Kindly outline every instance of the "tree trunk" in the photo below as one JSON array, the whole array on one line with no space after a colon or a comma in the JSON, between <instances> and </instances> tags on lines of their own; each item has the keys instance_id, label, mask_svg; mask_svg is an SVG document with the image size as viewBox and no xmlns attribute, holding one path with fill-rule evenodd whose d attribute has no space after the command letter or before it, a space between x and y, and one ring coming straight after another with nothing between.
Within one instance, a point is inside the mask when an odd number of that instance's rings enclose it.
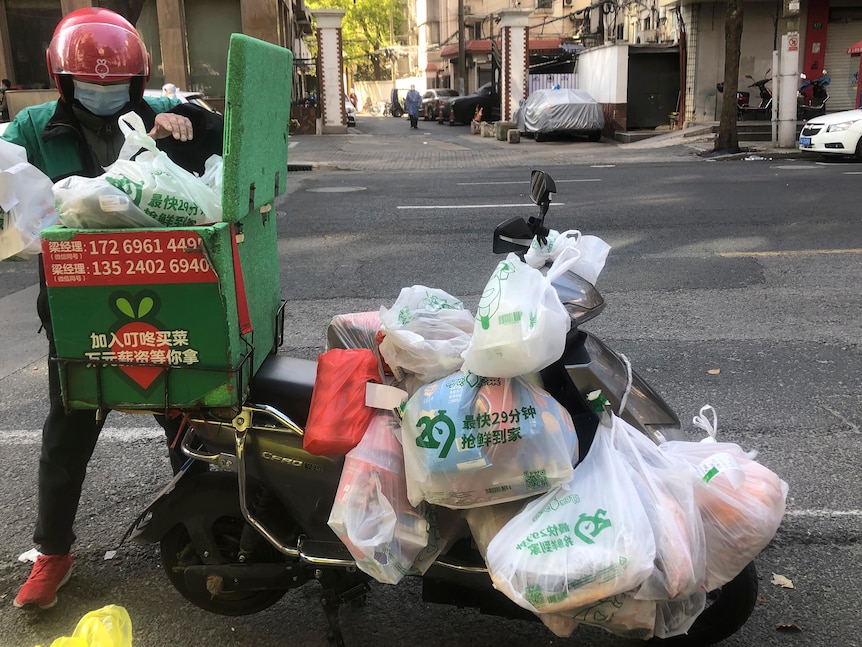
<instances>
[{"instance_id":1,"label":"tree trunk","mask_svg":"<svg viewBox=\"0 0 862 647\"><path fill-rule=\"evenodd\" d=\"M736 96L738 88L739 66L743 25L743 5L742 0L727 0L727 5L725 27L725 69L722 106L719 129L715 144L714 151L739 152L737 124L737 101Z\"/></svg>"}]
</instances>

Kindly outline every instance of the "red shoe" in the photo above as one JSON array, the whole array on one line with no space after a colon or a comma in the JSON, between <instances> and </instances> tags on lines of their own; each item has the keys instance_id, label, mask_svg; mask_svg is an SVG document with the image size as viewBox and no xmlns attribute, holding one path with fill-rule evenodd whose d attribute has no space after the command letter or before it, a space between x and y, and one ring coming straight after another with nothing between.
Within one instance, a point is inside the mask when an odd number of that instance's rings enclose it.
<instances>
[{"instance_id":1,"label":"red shoe","mask_svg":"<svg viewBox=\"0 0 862 647\"><path fill-rule=\"evenodd\" d=\"M39 555L27 580L20 590L13 603L15 607L20 608L31 605L35 605L42 609L52 608L57 602L57 591L70 579L72 562L71 555L67 553L62 555Z\"/></svg>"}]
</instances>

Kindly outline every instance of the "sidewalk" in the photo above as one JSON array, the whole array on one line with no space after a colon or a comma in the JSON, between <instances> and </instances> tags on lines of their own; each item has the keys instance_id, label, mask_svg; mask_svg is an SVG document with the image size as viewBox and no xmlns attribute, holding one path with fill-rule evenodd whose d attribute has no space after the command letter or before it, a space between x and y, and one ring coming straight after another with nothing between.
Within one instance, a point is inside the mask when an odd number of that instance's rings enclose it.
<instances>
[{"instance_id":1,"label":"sidewalk","mask_svg":"<svg viewBox=\"0 0 862 647\"><path fill-rule=\"evenodd\" d=\"M361 114L358 126L341 135L297 135L290 138L288 157L288 171L326 170L409 171L440 169L554 166L577 164L621 164L626 163L797 158L806 156L795 149L776 149L767 141L740 142L741 153L729 155L712 155L714 136L711 123L668 132L632 143L622 143L608 139L595 143L571 139L538 143L528 137L515 144L470 134L468 128L442 126L434 122L420 122L419 131L396 133L371 132L377 124L372 123L363 129Z\"/></svg>"}]
</instances>

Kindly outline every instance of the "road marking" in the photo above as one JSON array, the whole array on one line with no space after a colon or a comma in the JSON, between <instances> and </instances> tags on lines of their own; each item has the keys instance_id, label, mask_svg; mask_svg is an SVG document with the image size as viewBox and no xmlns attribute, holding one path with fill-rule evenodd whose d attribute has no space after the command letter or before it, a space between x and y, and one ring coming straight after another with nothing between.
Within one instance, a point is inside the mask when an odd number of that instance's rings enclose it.
<instances>
[{"instance_id":1,"label":"road marking","mask_svg":"<svg viewBox=\"0 0 862 647\"><path fill-rule=\"evenodd\" d=\"M523 208L534 208L536 205L532 203L526 204L481 204L477 205L473 204L453 205L402 205L395 207L399 209L434 210L435 209L476 209ZM565 206L566 203L560 202L550 204L552 207L561 206Z\"/></svg>"},{"instance_id":2,"label":"road marking","mask_svg":"<svg viewBox=\"0 0 862 647\"><path fill-rule=\"evenodd\" d=\"M530 180L519 180L517 181L501 181L479 182L462 182L456 184L459 186L473 186L496 185L528 184L530 184ZM582 182L602 182L601 178L584 178L582 179L572 179L554 180L556 184Z\"/></svg>"},{"instance_id":3,"label":"road marking","mask_svg":"<svg viewBox=\"0 0 862 647\"><path fill-rule=\"evenodd\" d=\"M862 253L862 248L853 248L849 249L806 250L795 250L751 252L728 252L718 253L718 256L730 258L743 257L763 257L786 256L804 256L834 254L857 254Z\"/></svg>"},{"instance_id":4,"label":"road marking","mask_svg":"<svg viewBox=\"0 0 862 647\"><path fill-rule=\"evenodd\" d=\"M785 512L785 516L794 517L813 517L817 518L840 517L862 517L862 510L839 510L817 509L803 509L799 510L789 510Z\"/></svg>"},{"instance_id":5,"label":"road marking","mask_svg":"<svg viewBox=\"0 0 862 647\"><path fill-rule=\"evenodd\" d=\"M153 419L153 424L148 427L130 427L124 428L106 427L101 430L100 438L115 442L136 442L141 440L160 439L165 439L165 432ZM0 433L0 445L25 445L41 443L42 430L11 430Z\"/></svg>"}]
</instances>

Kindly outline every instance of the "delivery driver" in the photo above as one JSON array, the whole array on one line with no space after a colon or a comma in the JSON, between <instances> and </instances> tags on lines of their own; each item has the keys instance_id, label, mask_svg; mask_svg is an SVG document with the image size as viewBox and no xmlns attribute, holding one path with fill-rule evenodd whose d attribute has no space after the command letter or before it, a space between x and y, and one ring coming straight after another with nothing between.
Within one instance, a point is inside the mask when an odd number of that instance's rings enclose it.
<instances>
[{"instance_id":1,"label":"delivery driver","mask_svg":"<svg viewBox=\"0 0 862 647\"><path fill-rule=\"evenodd\" d=\"M58 24L47 52L48 69L60 94L59 100L23 109L8 127L2 138L26 148L29 161L56 181L70 175L97 176L118 157L124 138L118 127L118 116L132 110L141 116L151 135L176 162L193 171L203 171L204 162L212 153L222 154L223 121L220 116L196 106L161 97L153 99L142 97L149 75L150 59L140 35L128 21L110 10L86 7L68 14ZM61 396L57 363L49 361L49 387L50 409L43 427L38 479L38 513L33 539L42 553L14 601L14 606L48 608L57 603L57 590L67 582L71 573L71 546L75 539L73 527L87 467L104 420L97 421L94 410L65 411ZM50 357L56 356L43 269L40 262L40 292L37 303L38 313L48 338ZM177 433L178 422L157 416L171 441ZM171 465L176 472L183 463L182 453L171 449Z\"/></svg>"}]
</instances>

